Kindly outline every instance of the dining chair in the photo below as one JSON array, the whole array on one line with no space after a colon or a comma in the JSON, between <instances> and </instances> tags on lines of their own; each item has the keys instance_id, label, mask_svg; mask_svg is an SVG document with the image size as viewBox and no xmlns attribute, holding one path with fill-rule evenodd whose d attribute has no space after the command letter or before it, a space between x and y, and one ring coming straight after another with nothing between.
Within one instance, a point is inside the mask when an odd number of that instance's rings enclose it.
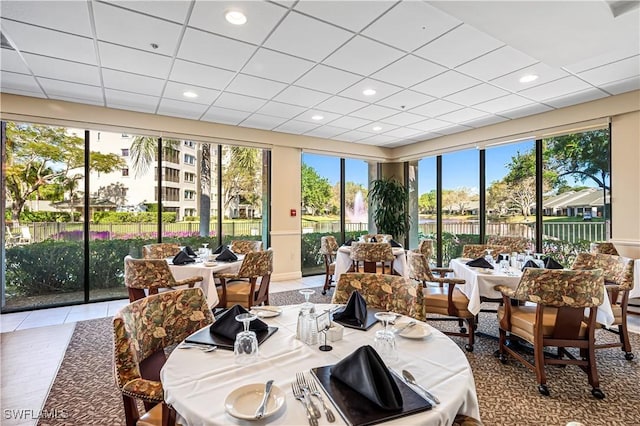
<instances>
[{"instance_id":1,"label":"dining chair","mask_svg":"<svg viewBox=\"0 0 640 426\"><path fill-rule=\"evenodd\" d=\"M426 320L433 321L458 321L459 332L443 331L443 333L452 336L466 337L468 341L464 348L471 353L474 347L476 323L476 317L468 309L469 300L466 295L459 290L456 285L465 283L464 279L444 276L444 272L453 272L446 268L437 268L442 272L439 277L434 276L424 255L413 251L407 251L407 258L410 277L422 284L423 290L423 314ZM437 317L427 316L435 313ZM468 327L463 327L466 321Z\"/></svg>"},{"instance_id":2,"label":"dining chair","mask_svg":"<svg viewBox=\"0 0 640 426\"><path fill-rule=\"evenodd\" d=\"M365 242L370 242L371 239L375 237L376 241L377 242L381 242L390 241L393 237L392 235L388 234L365 234L361 236Z\"/></svg>"},{"instance_id":3,"label":"dining chair","mask_svg":"<svg viewBox=\"0 0 640 426\"><path fill-rule=\"evenodd\" d=\"M20 234L18 238L17 244L22 245L30 244L32 240L30 229L28 226L22 226L20 229Z\"/></svg>"},{"instance_id":4,"label":"dining chair","mask_svg":"<svg viewBox=\"0 0 640 426\"><path fill-rule=\"evenodd\" d=\"M402 276L367 273L345 273L340 275L332 300L333 304L343 304L347 303L352 293L357 290L367 303L367 308L374 308L409 316L420 320L424 320L421 307L422 299L422 287Z\"/></svg>"},{"instance_id":5,"label":"dining chair","mask_svg":"<svg viewBox=\"0 0 640 426\"><path fill-rule=\"evenodd\" d=\"M355 272L360 272L360 261L363 265L363 272L372 273L377 273L377 264L381 264L381 273L385 275L388 264L388 274L393 274L393 265L395 258L390 244L383 242L369 243L371 242L353 242L351 246L350 258L351 258Z\"/></svg>"},{"instance_id":6,"label":"dining chair","mask_svg":"<svg viewBox=\"0 0 640 426\"><path fill-rule=\"evenodd\" d=\"M430 263L433 257L434 240L432 239L422 239L419 243L418 248L413 251L415 251L424 255L429 263Z\"/></svg>"},{"instance_id":7,"label":"dining chair","mask_svg":"<svg viewBox=\"0 0 640 426\"><path fill-rule=\"evenodd\" d=\"M328 290L333 287L331 283L333 282L334 278L336 263L336 255L339 247L335 237L330 235L321 237L320 253L323 257L325 269L325 282L323 287L322 294L325 295Z\"/></svg>"},{"instance_id":8,"label":"dining chair","mask_svg":"<svg viewBox=\"0 0 640 426\"><path fill-rule=\"evenodd\" d=\"M581 270L602 269L606 289L614 316L614 321L612 326L618 326L618 331L607 327L605 330L619 335L619 342L613 343L600 343L595 345L595 349L615 347L620 347L625 353L625 357L628 361L634 358L628 332L627 323L627 311L629 295L634 286L634 260L629 258L613 255L599 253L595 254L591 253L579 253L574 262L571 269L576 270Z\"/></svg>"},{"instance_id":9,"label":"dining chair","mask_svg":"<svg viewBox=\"0 0 640 426\"><path fill-rule=\"evenodd\" d=\"M245 254L253 252L262 251L262 241L246 240L231 240L230 250L236 254Z\"/></svg>"},{"instance_id":10,"label":"dining chair","mask_svg":"<svg viewBox=\"0 0 640 426\"><path fill-rule=\"evenodd\" d=\"M194 276L180 280L175 279L165 259L135 259L129 255L124 258L124 281L129 293L129 298L131 302L146 297L145 289L149 295L158 294L158 290L162 288L170 289L176 287L186 285L191 289L196 283L205 279L201 276Z\"/></svg>"},{"instance_id":11,"label":"dining chair","mask_svg":"<svg viewBox=\"0 0 640 426\"><path fill-rule=\"evenodd\" d=\"M189 288L153 295L131 303L123 307L113 316L114 374L115 382L123 397L126 426L175 425L176 419L176 412L164 402L164 392L160 377L160 370L166 361L165 348L179 343L191 334L213 322L213 315L200 288ZM138 409L137 400L143 401L146 412L141 417Z\"/></svg>"},{"instance_id":12,"label":"dining chair","mask_svg":"<svg viewBox=\"0 0 640 426\"><path fill-rule=\"evenodd\" d=\"M539 393L549 396L549 390L546 383L545 365L576 365L586 372L593 396L601 400L606 395L600 390L595 355L595 333L597 309L604 299L604 282L602 269L586 270L556 270L532 268L526 268L516 289L501 285L494 287L503 294L503 304L498 308L499 330L499 358L502 363L506 363L506 354L511 355L536 374ZM517 337L533 345L533 363L516 351L515 345L507 344L507 332L512 343ZM545 347L557 347L557 354L549 354L544 351ZM511 300L531 303L523 305L513 306ZM566 348L576 348L580 351L578 357ZM585 308L589 308L589 315L585 317Z\"/></svg>"},{"instance_id":13,"label":"dining chair","mask_svg":"<svg viewBox=\"0 0 640 426\"><path fill-rule=\"evenodd\" d=\"M143 246L142 254L144 259L164 259L175 256L180 250L180 246L175 243L158 243L154 244L149 244Z\"/></svg>"},{"instance_id":14,"label":"dining chair","mask_svg":"<svg viewBox=\"0 0 640 426\"><path fill-rule=\"evenodd\" d=\"M452 422L451 426L482 426L483 424L480 420L473 417L462 414L458 414L454 419L453 424Z\"/></svg>"},{"instance_id":15,"label":"dining chair","mask_svg":"<svg viewBox=\"0 0 640 426\"><path fill-rule=\"evenodd\" d=\"M495 245L507 247L505 253L523 253L527 250L532 249L532 243L530 239L525 237L517 236L507 236L493 235L488 237L487 244L490 245Z\"/></svg>"},{"instance_id":16,"label":"dining chair","mask_svg":"<svg viewBox=\"0 0 640 426\"><path fill-rule=\"evenodd\" d=\"M619 256L619 253L616 248L614 244L609 242L591 242L590 245L590 252L596 254L605 254Z\"/></svg>"},{"instance_id":17,"label":"dining chair","mask_svg":"<svg viewBox=\"0 0 640 426\"><path fill-rule=\"evenodd\" d=\"M214 273L214 278L218 279L220 284L217 287L218 296L220 301L217 306L224 308L238 303L248 309L255 305L269 304L269 289L271 274L273 270L273 251L271 248L264 251L250 252L246 254L237 273Z\"/></svg>"},{"instance_id":18,"label":"dining chair","mask_svg":"<svg viewBox=\"0 0 640 426\"><path fill-rule=\"evenodd\" d=\"M486 256L486 250L492 250L491 255L495 258L501 253L506 253L508 248L503 245L479 244L463 244L462 257L469 259L474 259Z\"/></svg>"}]
</instances>

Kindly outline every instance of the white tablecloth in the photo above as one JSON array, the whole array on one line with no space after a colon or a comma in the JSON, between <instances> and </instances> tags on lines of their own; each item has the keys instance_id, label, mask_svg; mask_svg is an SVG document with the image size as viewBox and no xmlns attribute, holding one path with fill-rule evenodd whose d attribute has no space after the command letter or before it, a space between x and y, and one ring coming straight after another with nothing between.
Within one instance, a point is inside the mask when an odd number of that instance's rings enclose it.
<instances>
[{"instance_id":1,"label":"white tablecloth","mask_svg":"<svg viewBox=\"0 0 640 426\"><path fill-rule=\"evenodd\" d=\"M348 272L352 265L352 261L350 257L351 251L351 246L341 246L338 250L336 257L335 282L338 282L339 278L342 273ZM399 275L409 278L406 256L404 248L400 247L393 247L392 251L395 257L393 268Z\"/></svg>"},{"instance_id":2,"label":"white tablecloth","mask_svg":"<svg viewBox=\"0 0 640 426\"><path fill-rule=\"evenodd\" d=\"M518 271L514 272L515 275L508 275L496 269L489 273L482 273L478 269L470 267L465 264L468 259L452 259L449 264L450 268L454 270L455 276L466 281L465 285L459 285L460 290L469 298L469 306L468 310L475 315L480 312L481 297L495 299L499 299L502 297L501 293L494 290L494 286L499 285L504 285L514 289L516 288L520 280L522 274ZM615 321L607 291L604 291L604 299L598 310L596 319L600 323L609 327Z\"/></svg>"},{"instance_id":3,"label":"white tablecloth","mask_svg":"<svg viewBox=\"0 0 640 426\"><path fill-rule=\"evenodd\" d=\"M629 297L632 298L640 298L640 259L635 259L634 264L634 287L629 293Z\"/></svg>"},{"instance_id":4,"label":"white tablecloth","mask_svg":"<svg viewBox=\"0 0 640 426\"><path fill-rule=\"evenodd\" d=\"M263 320L271 325L279 327L278 331L260 346L260 359L255 365L241 366L234 363L232 351L221 350L211 353L205 353L197 349L174 350L160 373L166 401L174 407L187 426L212 425L249 424L225 413L224 403L226 396L235 388L252 383L263 383L270 379L286 394L286 403L280 411L259 424L303 426L308 424L302 404L293 398L291 388L296 372L308 372L311 368L334 364L362 345L373 344L374 332L382 327L379 323L366 332L345 328L343 340L328 343L333 346L333 351L321 352L316 345L308 346L295 339L296 320L300 305L285 306L283 314L277 317ZM392 421L387 424L450 425L456 414L460 413L479 418L479 410L473 374L465 355L451 339L427 325L433 331L427 338L416 340L397 337L400 360L390 365L397 370L406 369L412 372L418 381L440 399L441 403L429 411ZM332 425L346 425L334 409L337 419ZM319 425L329 425L323 412ZM331 305L317 305L317 310L327 308Z\"/></svg>"},{"instance_id":5,"label":"white tablecloth","mask_svg":"<svg viewBox=\"0 0 640 426\"><path fill-rule=\"evenodd\" d=\"M173 265L168 261L171 272L176 280L186 279L195 276L202 276L204 280L195 285L202 288L207 300L208 304L211 308L215 307L219 302L219 298L216 289L213 273L215 272L234 273L238 272L242 263L242 259L239 255L239 260L235 262L218 262L214 267L208 267L201 263L192 263L184 265Z\"/></svg>"}]
</instances>

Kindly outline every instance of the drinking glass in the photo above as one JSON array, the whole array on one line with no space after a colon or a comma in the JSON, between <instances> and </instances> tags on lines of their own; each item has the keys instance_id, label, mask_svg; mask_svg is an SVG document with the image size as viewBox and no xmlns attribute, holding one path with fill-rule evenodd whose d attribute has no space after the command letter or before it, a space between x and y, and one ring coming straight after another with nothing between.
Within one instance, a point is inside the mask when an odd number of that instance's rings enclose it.
<instances>
[{"instance_id":1,"label":"drinking glass","mask_svg":"<svg viewBox=\"0 0 640 426\"><path fill-rule=\"evenodd\" d=\"M256 361L258 357L258 341L255 332L249 330L250 322L257 318L256 314L247 313L240 314L235 317L236 320L243 323L244 330L237 334L234 345L234 354L236 363L241 364L248 364Z\"/></svg>"},{"instance_id":2,"label":"drinking glass","mask_svg":"<svg viewBox=\"0 0 640 426\"><path fill-rule=\"evenodd\" d=\"M494 262L494 259L492 255L492 253L493 249L485 249L486 256L485 254L485 260L491 264L495 263Z\"/></svg>"},{"instance_id":3,"label":"drinking glass","mask_svg":"<svg viewBox=\"0 0 640 426\"><path fill-rule=\"evenodd\" d=\"M391 312L379 312L375 313L376 320L377 319L382 322L384 326L383 330L376 331L374 341L374 347L382 359L388 364L398 360L398 352L397 352L395 336L394 332L388 328L390 322L396 319L396 315Z\"/></svg>"},{"instance_id":4,"label":"drinking glass","mask_svg":"<svg viewBox=\"0 0 640 426\"><path fill-rule=\"evenodd\" d=\"M315 293L315 290L311 289L301 289L303 290L299 290L299 293L303 295L305 299L305 302L301 305L301 310L309 312L313 311L314 306L312 302L309 301L311 295Z\"/></svg>"}]
</instances>

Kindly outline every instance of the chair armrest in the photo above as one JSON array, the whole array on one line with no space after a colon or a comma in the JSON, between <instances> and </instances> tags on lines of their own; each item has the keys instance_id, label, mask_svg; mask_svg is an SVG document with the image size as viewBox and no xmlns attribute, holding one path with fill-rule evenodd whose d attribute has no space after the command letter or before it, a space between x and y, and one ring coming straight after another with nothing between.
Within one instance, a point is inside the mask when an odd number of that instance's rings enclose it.
<instances>
[{"instance_id":1,"label":"chair armrest","mask_svg":"<svg viewBox=\"0 0 640 426\"><path fill-rule=\"evenodd\" d=\"M121 390L125 395L145 401L150 402L164 402L164 394L161 382L138 378L124 384Z\"/></svg>"},{"instance_id":2,"label":"chair armrest","mask_svg":"<svg viewBox=\"0 0 640 426\"><path fill-rule=\"evenodd\" d=\"M200 276L195 276L193 277L188 278L181 280L176 280L176 282L173 286L189 285L189 287L193 287L195 283L203 281L204 277Z\"/></svg>"},{"instance_id":3,"label":"chair armrest","mask_svg":"<svg viewBox=\"0 0 640 426\"><path fill-rule=\"evenodd\" d=\"M235 279L245 278L246 277L241 277L236 274L228 273L220 273L218 274L214 274L214 278L223 278L228 280Z\"/></svg>"},{"instance_id":4,"label":"chair armrest","mask_svg":"<svg viewBox=\"0 0 640 426\"><path fill-rule=\"evenodd\" d=\"M514 298L515 296L515 289L513 289L507 286L502 285L498 285L494 287L494 290L500 292L505 296L509 298Z\"/></svg>"},{"instance_id":5,"label":"chair armrest","mask_svg":"<svg viewBox=\"0 0 640 426\"><path fill-rule=\"evenodd\" d=\"M444 274L454 272L454 270L450 268L438 267L436 268L430 268L432 272L434 272L442 276Z\"/></svg>"},{"instance_id":6,"label":"chair armrest","mask_svg":"<svg viewBox=\"0 0 640 426\"><path fill-rule=\"evenodd\" d=\"M466 284L466 280L461 278L456 278L450 277L452 278L448 278L444 277L446 278L436 278L438 281L444 283L457 285L458 284Z\"/></svg>"}]
</instances>

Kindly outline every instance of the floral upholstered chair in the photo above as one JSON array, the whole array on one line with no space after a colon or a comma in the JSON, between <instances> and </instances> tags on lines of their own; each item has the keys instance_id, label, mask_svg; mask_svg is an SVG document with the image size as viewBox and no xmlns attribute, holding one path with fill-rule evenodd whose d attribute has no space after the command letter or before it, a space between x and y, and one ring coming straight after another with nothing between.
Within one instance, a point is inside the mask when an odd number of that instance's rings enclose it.
<instances>
[{"instance_id":1,"label":"floral upholstered chair","mask_svg":"<svg viewBox=\"0 0 640 426\"><path fill-rule=\"evenodd\" d=\"M426 258L428 263L430 263L433 256L434 240L430 239L424 239L420 240L418 248L412 251L423 254Z\"/></svg>"},{"instance_id":2,"label":"floral upholstered chair","mask_svg":"<svg viewBox=\"0 0 640 426\"><path fill-rule=\"evenodd\" d=\"M595 334L597 309L604 299L604 284L602 269L586 270L556 270L532 268L526 268L516 289L505 286L495 286L503 295L503 305L498 308L498 315L500 332L499 345L500 361L506 363L506 354L510 354L536 373L539 393L548 396L549 392L546 382L545 364L559 365L568 364L576 365L586 372L593 396L601 400L606 395L600 390L595 355ZM530 362L517 352L513 345L507 346L507 332L512 340L515 336L532 344L534 351L534 363ZM550 357L544 351L544 347L558 347L557 356ZM511 299L523 302L532 302L536 306L512 306ZM577 357L565 348L578 348L581 354ZM584 316L586 307L590 309L588 316Z\"/></svg>"},{"instance_id":3,"label":"floral upholstered chair","mask_svg":"<svg viewBox=\"0 0 640 426\"><path fill-rule=\"evenodd\" d=\"M373 273L377 272L377 264L381 263L381 273L386 274L384 273L393 274L393 263L395 259L390 243L380 242L371 243L369 242L352 242L350 257L353 263L354 270L359 273L360 269L360 262L363 263L363 272ZM388 264L388 272L385 271Z\"/></svg>"},{"instance_id":4,"label":"floral upholstered chair","mask_svg":"<svg viewBox=\"0 0 640 426\"><path fill-rule=\"evenodd\" d=\"M462 258L474 259L486 256L486 250L492 250L491 255L495 258L501 253L507 253L507 247L503 245L479 244L464 244L462 252Z\"/></svg>"},{"instance_id":5,"label":"floral upholstered chair","mask_svg":"<svg viewBox=\"0 0 640 426\"><path fill-rule=\"evenodd\" d=\"M371 239L374 238L376 239L376 242L386 242L390 241L393 237L392 235L388 234L365 234L361 236L365 242L370 242Z\"/></svg>"},{"instance_id":6,"label":"floral upholstered chair","mask_svg":"<svg viewBox=\"0 0 640 426\"><path fill-rule=\"evenodd\" d=\"M607 242L595 242L590 244L590 252L596 254L605 254L619 256L619 254L613 243Z\"/></svg>"},{"instance_id":7,"label":"floral upholstered chair","mask_svg":"<svg viewBox=\"0 0 640 426\"><path fill-rule=\"evenodd\" d=\"M262 251L262 241L244 240L235 240L231 241L230 250L237 254L245 254L253 252Z\"/></svg>"},{"instance_id":8,"label":"floral upholstered chair","mask_svg":"<svg viewBox=\"0 0 640 426\"><path fill-rule=\"evenodd\" d=\"M169 346L177 344L196 331L212 323L213 317L201 288L174 290L150 296L132 303L122 308L113 318L114 342L114 376L116 384L122 394L127 426L160 424L165 425L175 425L175 412L164 403L164 392L159 377L160 370L166 360L164 349ZM144 401L146 412L141 418L138 410L136 400Z\"/></svg>"},{"instance_id":9,"label":"floral upholstered chair","mask_svg":"<svg viewBox=\"0 0 640 426\"><path fill-rule=\"evenodd\" d=\"M143 259L165 259L170 257L174 257L180 250L180 245L173 243L159 243L155 244L149 244L143 246Z\"/></svg>"},{"instance_id":10,"label":"floral upholstered chair","mask_svg":"<svg viewBox=\"0 0 640 426\"><path fill-rule=\"evenodd\" d=\"M420 286L401 276L397 276L368 273L345 273L340 275L332 300L333 304L346 304L353 291L358 291L367 303L367 307L375 308L394 312L423 320L421 307L422 295L422 290Z\"/></svg>"},{"instance_id":11,"label":"floral upholstered chair","mask_svg":"<svg viewBox=\"0 0 640 426\"><path fill-rule=\"evenodd\" d=\"M195 276L181 280L176 280L173 276L166 259L135 259L129 255L124 258L125 285L128 289L130 302L146 297L145 288L150 296L152 294L157 294L160 288L171 288L186 285L191 288L198 282L203 280L203 276Z\"/></svg>"},{"instance_id":12,"label":"floral upholstered chair","mask_svg":"<svg viewBox=\"0 0 640 426\"><path fill-rule=\"evenodd\" d=\"M265 304L269 305L269 287L271 274L273 270L273 250L269 249L264 251L250 252L245 255L239 270L237 274L227 273L214 273L214 278L219 279L220 284L217 288L218 296L220 301L217 306L224 308L238 303L248 309L255 305Z\"/></svg>"},{"instance_id":13,"label":"floral upholstered chair","mask_svg":"<svg viewBox=\"0 0 640 426\"><path fill-rule=\"evenodd\" d=\"M627 310L629 295L634 286L634 260L629 258L607 254L579 253L572 266L572 269L579 270L602 269L606 288L612 308L614 316L614 325L619 326L617 331L609 328L605 329L619 335L619 342L615 343L600 344L596 344L595 349L613 347L620 347L625 353L625 357L628 361L634 358L629 337L627 325Z\"/></svg>"},{"instance_id":14,"label":"floral upholstered chair","mask_svg":"<svg viewBox=\"0 0 640 426\"><path fill-rule=\"evenodd\" d=\"M532 248L531 240L525 237L513 236L505 236L493 235L488 238L487 245L498 245L507 247L506 253L523 253L528 250Z\"/></svg>"},{"instance_id":15,"label":"floral upholstered chair","mask_svg":"<svg viewBox=\"0 0 640 426\"><path fill-rule=\"evenodd\" d=\"M335 237L330 235L321 237L320 253L323 257L325 269L325 281L322 292L323 296L332 287L333 277L335 270L336 263L335 258L339 247Z\"/></svg>"}]
</instances>

